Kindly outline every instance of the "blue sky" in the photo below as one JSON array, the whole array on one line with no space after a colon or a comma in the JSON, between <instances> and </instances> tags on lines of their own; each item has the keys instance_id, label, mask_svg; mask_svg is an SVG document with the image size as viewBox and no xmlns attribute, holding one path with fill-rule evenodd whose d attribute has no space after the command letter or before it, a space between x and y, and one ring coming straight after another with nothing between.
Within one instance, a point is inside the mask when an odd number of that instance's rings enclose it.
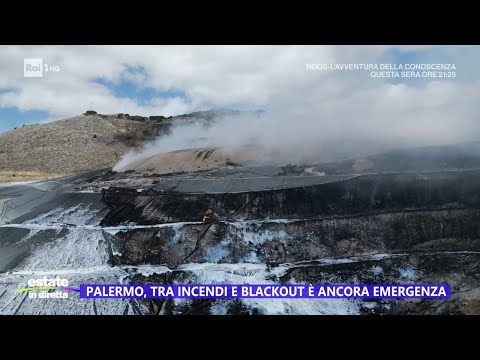
<instances>
[{"instance_id":1,"label":"blue sky","mask_svg":"<svg viewBox=\"0 0 480 360\"><path fill-rule=\"evenodd\" d=\"M168 99L177 97L187 99L185 93L179 90L161 90L150 87L143 87L136 84L134 82L123 79L117 84L102 78L94 79L94 82L103 86L111 90L115 97L120 98L125 98L130 99L141 105L145 105L151 102L152 100L161 98L164 99Z\"/></svg>"},{"instance_id":2,"label":"blue sky","mask_svg":"<svg viewBox=\"0 0 480 360\"><path fill-rule=\"evenodd\" d=\"M119 81L113 81L100 77L93 80L93 82L101 85L110 90L116 98L124 98L132 100L141 105L148 105L152 100L159 99L181 98L185 101L189 101L186 95L183 91L176 89L169 89L165 90L145 85L145 80L149 77L143 66L129 66L127 65L124 72L121 75Z\"/></svg>"},{"instance_id":3,"label":"blue sky","mask_svg":"<svg viewBox=\"0 0 480 360\"><path fill-rule=\"evenodd\" d=\"M342 46L337 47L321 46L92 46L0 46L0 132L7 131L19 126L71 117L90 109L103 113L126 113L142 115L174 115L214 108L251 109L295 109L314 113L321 117L346 113L345 104L350 104L348 97L360 96L364 100L359 103L359 113L372 112L371 117L377 117L391 110L403 115L406 109L365 107L370 100L374 103L388 92L405 96L405 92L393 92L389 85L406 85L413 89L425 89L414 96L430 103L433 95L427 92L452 91L451 85L457 87L460 94L465 83L474 84L480 79L475 64L480 60L478 48L439 46L435 47L401 46L382 47ZM320 62L348 63L456 63L458 78L443 81L441 90L432 86L432 79L371 79L367 74L337 73L328 78L319 73L305 73L305 63ZM42 57L45 63L56 65L62 70L57 74L47 74L41 79L23 78L23 58Z\"/></svg>"},{"instance_id":4,"label":"blue sky","mask_svg":"<svg viewBox=\"0 0 480 360\"><path fill-rule=\"evenodd\" d=\"M390 49L384 53L380 61L381 63L400 64L429 64L433 63L444 64L453 64L458 63L459 58L458 53L448 51L448 47L440 47L436 48L428 49L428 51L408 50L404 50L393 48ZM386 81L393 84L400 84L402 83L410 86L421 87L426 85L426 84L433 79L412 77L410 78L387 78ZM461 70L465 70L460 68L455 71L457 75L465 75ZM469 54L465 53L465 59Z\"/></svg>"},{"instance_id":5,"label":"blue sky","mask_svg":"<svg viewBox=\"0 0 480 360\"><path fill-rule=\"evenodd\" d=\"M40 122L44 121L49 118L50 114L46 111L21 111L17 108L13 107L4 107L0 109L0 132L10 130L23 125L36 124Z\"/></svg>"}]
</instances>

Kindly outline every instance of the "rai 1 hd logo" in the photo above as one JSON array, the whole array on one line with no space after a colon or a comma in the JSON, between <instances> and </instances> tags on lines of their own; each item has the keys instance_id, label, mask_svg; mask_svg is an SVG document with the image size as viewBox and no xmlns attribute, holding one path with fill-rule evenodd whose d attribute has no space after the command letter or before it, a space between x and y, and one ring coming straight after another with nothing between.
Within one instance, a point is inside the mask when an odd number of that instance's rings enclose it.
<instances>
[{"instance_id":1,"label":"rai 1 hd logo","mask_svg":"<svg viewBox=\"0 0 480 360\"><path fill-rule=\"evenodd\" d=\"M60 67L57 65L52 65L45 63L42 58L24 58L24 77L43 77L47 73L52 72L50 73L55 73L60 71Z\"/></svg>"}]
</instances>

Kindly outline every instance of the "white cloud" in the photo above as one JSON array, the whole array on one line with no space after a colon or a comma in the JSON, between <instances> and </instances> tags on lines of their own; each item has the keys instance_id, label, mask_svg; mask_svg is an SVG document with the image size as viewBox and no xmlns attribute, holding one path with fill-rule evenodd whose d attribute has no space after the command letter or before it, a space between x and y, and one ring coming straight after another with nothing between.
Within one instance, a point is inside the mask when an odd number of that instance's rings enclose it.
<instances>
[{"instance_id":1,"label":"white cloud","mask_svg":"<svg viewBox=\"0 0 480 360\"><path fill-rule=\"evenodd\" d=\"M90 108L102 113L126 113L144 115L172 115L216 107L248 108L253 109L261 108L288 115L289 128L278 126L278 136L291 136L296 131L303 134L311 127L311 120L319 123L318 131L331 134L349 134L353 136L367 133L416 140L451 141L478 136L478 116L477 95L480 89L479 74L475 66L479 60L480 51L473 47L401 46L124 46L1 46L0 51L0 89L15 89L11 92L0 92L0 107L15 106L22 110L47 110L53 119L76 115ZM458 78L427 81L420 86L386 83L385 79L371 78L367 72L337 71L305 71L305 63L378 63L391 48L422 53L425 61L438 63L456 61ZM140 85L165 91L174 89L185 93L188 98L157 98L146 104L138 104L132 99L118 98L107 88L91 81L100 77L117 84L124 77ZM42 57L47 64L60 66L60 73L48 73L44 78L23 78L23 58ZM141 67L144 72L130 74L128 67Z\"/></svg>"}]
</instances>

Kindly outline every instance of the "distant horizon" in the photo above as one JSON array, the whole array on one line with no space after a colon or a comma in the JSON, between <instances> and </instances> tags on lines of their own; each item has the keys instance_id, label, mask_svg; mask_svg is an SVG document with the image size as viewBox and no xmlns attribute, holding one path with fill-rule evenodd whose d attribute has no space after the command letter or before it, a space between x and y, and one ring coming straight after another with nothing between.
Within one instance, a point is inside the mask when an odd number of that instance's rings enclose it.
<instances>
[{"instance_id":1,"label":"distant horizon","mask_svg":"<svg viewBox=\"0 0 480 360\"><path fill-rule=\"evenodd\" d=\"M97 115L116 116L120 114L132 116L140 116L148 118L154 116L163 116L166 118L172 118L181 116L186 115L190 115L194 113L201 113L213 111L219 111L224 110L236 112L251 112L255 113L260 112L266 112L262 109L250 110L243 110L214 107L215 108L204 109L193 111L188 113L176 114L167 116L160 114L152 114L148 115L140 114L130 114L126 112L100 113L95 114L93 115ZM74 115L68 117L62 118L49 119L35 123L30 123L22 124L13 128L5 130L0 130L0 134L6 132L26 126L32 126L50 123L51 122L66 120L80 116L84 115L88 111L97 111L93 109L88 109L81 113Z\"/></svg>"}]
</instances>

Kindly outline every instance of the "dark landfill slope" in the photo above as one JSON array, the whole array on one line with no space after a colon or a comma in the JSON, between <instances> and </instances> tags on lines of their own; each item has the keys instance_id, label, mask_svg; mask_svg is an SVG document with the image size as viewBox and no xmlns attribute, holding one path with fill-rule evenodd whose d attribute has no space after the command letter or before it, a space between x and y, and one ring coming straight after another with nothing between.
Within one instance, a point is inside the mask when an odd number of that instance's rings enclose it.
<instances>
[{"instance_id":1,"label":"dark landfill slope","mask_svg":"<svg viewBox=\"0 0 480 360\"><path fill-rule=\"evenodd\" d=\"M364 158L304 166L232 167L189 174L139 174L133 171L118 173L106 170L44 182L0 187L0 314L480 314L480 147L478 142L451 146L421 148L383 153ZM452 285L452 298L447 300L263 299L226 300L171 300L79 299L74 294L68 299L31 299L14 289L25 286L29 277L46 274L67 277L73 287L83 283L445 283Z\"/></svg>"}]
</instances>

